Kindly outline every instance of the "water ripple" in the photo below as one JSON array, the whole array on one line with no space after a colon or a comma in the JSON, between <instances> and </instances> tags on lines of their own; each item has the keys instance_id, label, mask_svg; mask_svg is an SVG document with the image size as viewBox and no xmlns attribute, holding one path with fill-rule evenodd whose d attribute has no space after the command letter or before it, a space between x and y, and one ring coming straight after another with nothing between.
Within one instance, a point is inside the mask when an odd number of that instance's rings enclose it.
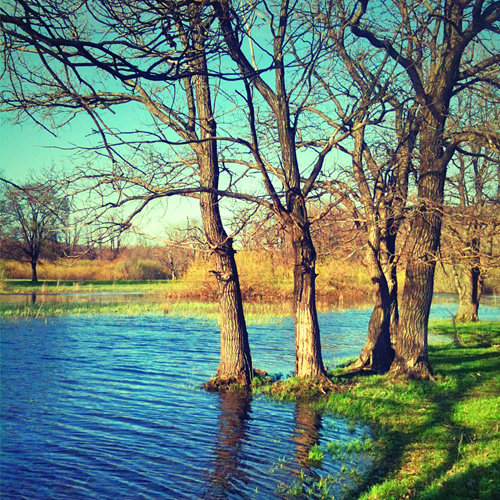
<instances>
[{"instance_id":1,"label":"water ripple","mask_svg":"<svg viewBox=\"0 0 500 500\"><path fill-rule=\"evenodd\" d=\"M201 384L216 373L219 353L219 335L216 323L166 317L127 317L98 316L93 318L69 317L43 320L0 323L1 373L1 461L2 498L72 499L159 498L273 498L280 483L291 484L302 469L312 475L340 475L341 464L327 455L323 467L310 467L308 452L315 443L325 447L329 440L345 441L367 435L366 428L353 429L343 420L317 414L308 405L276 403L265 398L247 399L234 394L209 394L199 388ZM324 360L332 367L340 359L357 354L363 344L370 314L368 310L320 314ZM292 319L285 319L278 325L257 325L249 328L254 365L271 373L291 374L294 362L294 332ZM364 463L365 457L360 454L353 465Z\"/></svg>"}]
</instances>

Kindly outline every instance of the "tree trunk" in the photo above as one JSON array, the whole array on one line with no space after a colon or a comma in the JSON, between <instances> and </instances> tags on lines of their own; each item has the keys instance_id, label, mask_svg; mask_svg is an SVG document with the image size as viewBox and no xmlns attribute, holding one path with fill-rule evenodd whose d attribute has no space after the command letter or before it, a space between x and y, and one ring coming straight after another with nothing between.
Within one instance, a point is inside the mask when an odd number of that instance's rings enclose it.
<instances>
[{"instance_id":1,"label":"tree trunk","mask_svg":"<svg viewBox=\"0 0 500 500\"><path fill-rule=\"evenodd\" d=\"M251 383L253 372L248 336L243 310L239 279L231 240L227 239L226 244L222 244L215 251L216 268L214 273L217 279L218 287L220 322L220 361L216 376L217 383L224 385L234 383L247 386Z\"/></svg>"},{"instance_id":2,"label":"tree trunk","mask_svg":"<svg viewBox=\"0 0 500 500\"><path fill-rule=\"evenodd\" d=\"M409 249L409 260L407 265L405 282L401 302L400 314L395 345L395 357L391 370L392 374L420 378L428 378L433 373L428 357L428 320L432 300L436 257L440 241L441 225L441 215L447 162L443 161L443 151L441 143L442 126L427 115L428 122L422 127L420 141L420 174L418 186L418 204L412 223Z\"/></svg>"},{"instance_id":3,"label":"tree trunk","mask_svg":"<svg viewBox=\"0 0 500 500\"><path fill-rule=\"evenodd\" d=\"M295 260L294 267L294 286L293 299L295 330L295 376L299 378L320 377L326 377L326 372L322 361L320 335L315 298L315 283L316 275L315 270L316 252L310 234L308 222L299 227L296 223L292 230L292 242Z\"/></svg>"},{"instance_id":4,"label":"tree trunk","mask_svg":"<svg viewBox=\"0 0 500 500\"><path fill-rule=\"evenodd\" d=\"M208 242L214 253L215 263L214 274L218 283L218 293L220 320L220 361L214 385L218 386L236 383L247 386L251 383L253 372L248 336L244 315L238 273L234 256L232 241L227 235L223 227L220 215L217 195L210 193L202 193L200 201L201 213L203 223ZM217 189L218 185L218 173L215 169L217 164L216 148L214 143L211 153L201 159L200 164L202 186Z\"/></svg>"},{"instance_id":5,"label":"tree trunk","mask_svg":"<svg viewBox=\"0 0 500 500\"><path fill-rule=\"evenodd\" d=\"M30 280L34 283L38 283L37 270L37 262L36 260L32 260L31 262L32 276L32 280Z\"/></svg>"},{"instance_id":6,"label":"tree trunk","mask_svg":"<svg viewBox=\"0 0 500 500\"><path fill-rule=\"evenodd\" d=\"M201 192L200 197L200 207L203 224L208 243L214 253L215 261L215 269L214 274L217 280L220 318L220 361L215 380L208 383L206 387L219 387L234 383L247 386L251 383L253 372L248 336L243 310L239 279L234 254L233 245L223 226L219 208L219 196L214 192ZM192 63L199 72L193 79L195 91L201 143L195 145L200 171L200 186L214 191L218 189L219 171L217 141L213 139L216 135L216 123L213 115L208 74L206 64L204 42L200 34L197 42L198 58Z\"/></svg>"},{"instance_id":7,"label":"tree trunk","mask_svg":"<svg viewBox=\"0 0 500 500\"><path fill-rule=\"evenodd\" d=\"M479 268L465 265L461 272L455 273L457 287L459 295L459 304L457 313L455 318L457 322L475 322L479 321L478 314L480 295L481 295L482 281Z\"/></svg>"},{"instance_id":8,"label":"tree trunk","mask_svg":"<svg viewBox=\"0 0 500 500\"><path fill-rule=\"evenodd\" d=\"M349 372L364 369L370 369L376 372L384 373L388 371L394 359L394 351L391 344L390 327L392 301L386 277L382 269L379 256L380 254L380 240L376 228L372 228L368 246L366 263L370 274L373 285L374 308L369 321L367 341L360 354L359 359L348 367Z\"/></svg>"},{"instance_id":9,"label":"tree trunk","mask_svg":"<svg viewBox=\"0 0 500 500\"><path fill-rule=\"evenodd\" d=\"M387 254L387 267L385 273L389 290L390 300L390 324L389 328L391 345L394 345L396 341L397 328L399 321L398 290L397 265L396 258L396 247L397 229L399 229L399 223L393 227L393 233L388 234L385 239L385 242Z\"/></svg>"}]
</instances>

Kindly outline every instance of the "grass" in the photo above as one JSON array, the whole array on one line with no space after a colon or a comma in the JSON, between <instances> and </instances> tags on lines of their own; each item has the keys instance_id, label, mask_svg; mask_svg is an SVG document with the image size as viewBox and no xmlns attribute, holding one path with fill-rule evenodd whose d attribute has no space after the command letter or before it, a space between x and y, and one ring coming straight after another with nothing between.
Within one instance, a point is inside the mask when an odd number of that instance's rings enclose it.
<instances>
[{"instance_id":1,"label":"grass","mask_svg":"<svg viewBox=\"0 0 500 500\"><path fill-rule=\"evenodd\" d=\"M196 317L204 320L215 321L219 319L218 302L172 300L166 299L159 302L142 302L138 303L124 302L102 303L84 302L84 297L81 302L51 303L43 302L43 298L38 297L37 302L20 304L0 302L0 319L10 320L46 318L60 316L88 316L100 314L123 316L152 315L168 315L176 317ZM246 303L244 307L247 324L261 324L281 321L291 314L290 305L286 303Z\"/></svg>"},{"instance_id":2,"label":"grass","mask_svg":"<svg viewBox=\"0 0 500 500\"><path fill-rule=\"evenodd\" d=\"M4 280L4 288L0 293L61 293L84 292L130 292L130 291L147 293L148 292L167 292L182 288L182 284L180 281L164 280L40 280L37 284L29 280L13 279Z\"/></svg>"},{"instance_id":3,"label":"grass","mask_svg":"<svg viewBox=\"0 0 500 500\"><path fill-rule=\"evenodd\" d=\"M458 323L454 326L450 320L430 320L429 325L429 332L434 334L452 337L458 336L458 341L466 344L470 346L487 347L500 344L500 322L489 321L473 323Z\"/></svg>"},{"instance_id":4,"label":"grass","mask_svg":"<svg viewBox=\"0 0 500 500\"><path fill-rule=\"evenodd\" d=\"M357 478L355 486L344 492L346 498L376 499L407 498L432 499L488 499L496 497L500 488L500 347L499 340L500 322L460 325L458 335L463 344L451 342L455 332L451 321L433 321L431 331L450 337L450 342L429 346L429 355L435 371L435 381L393 381L388 375L342 375L342 369L336 369L334 381L343 389L325 396L313 390L310 381L303 392L299 390L299 382L295 379L279 383L281 388L273 393L276 398L293 400L313 396L315 406L327 412L346 417L353 422L369 424L372 429L372 439L348 445L327 444L324 451L340 456L359 451L371 453L374 464L367 473ZM271 386L261 386L255 390L273 395ZM295 484L291 486L297 490L299 486Z\"/></svg>"}]
</instances>

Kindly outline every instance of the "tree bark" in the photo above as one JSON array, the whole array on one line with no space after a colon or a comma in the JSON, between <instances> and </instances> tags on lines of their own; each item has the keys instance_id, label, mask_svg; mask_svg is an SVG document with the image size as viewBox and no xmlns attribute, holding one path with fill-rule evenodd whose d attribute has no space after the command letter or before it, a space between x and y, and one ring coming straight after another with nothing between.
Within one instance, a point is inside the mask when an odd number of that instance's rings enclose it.
<instances>
[{"instance_id":1,"label":"tree bark","mask_svg":"<svg viewBox=\"0 0 500 500\"><path fill-rule=\"evenodd\" d=\"M200 193L200 207L203 224L208 243L213 252L215 260L214 274L217 280L220 320L220 361L215 380L208 383L207 387L219 387L234 383L249 386L253 375L252 363L244 314L238 274L232 241L228 236L223 226L219 208L219 197L215 192L219 186L219 168L216 135L216 122L213 115L208 74L202 30L195 30L193 35L196 39L195 47L197 56L193 64L198 73L193 78L201 141L195 147L200 170L200 185L214 191Z\"/></svg>"},{"instance_id":2,"label":"tree bark","mask_svg":"<svg viewBox=\"0 0 500 500\"><path fill-rule=\"evenodd\" d=\"M307 222L300 226L295 223L292 232L292 242L295 260L294 267L294 285L293 298L295 333L295 376L299 378L309 378L326 377L326 372L322 361L320 335L315 298L315 286L316 274L315 270L316 254L309 230L309 226Z\"/></svg>"},{"instance_id":3,"label":"tree bark","mask_svg":"<svg viewBox=\"0 0 500 500\"><path fill-rule=\"evenodd\" d=\"M420 131L420 175L418 185L418 204L412 223L409 260L407 265L405 281L401 302L400 313L395 346L395 357L391 370L392 374L420 378L428 378L433 373L428 357L428 321L433 293L434 277L437 252L439 248L442 218L441 214L442 208L447 162L443 160L443 152L442 143L444 120L440 121L433 118L430 113L426 113L425 122Z\"/></svg>"},{"instance_id":4,"label":"tree bark","mask_svg":"<svg viewBox=\"0 0 500 500\"><path fill-rule=\"evenodd\" d=\"M364 369L369 369L383 374L389 370L394 358L394 351L391 344L390 326L391 322L392 300L387 281L380 262L380 243L377 227L372 227L369 239L366 262L373 286L374 307L369 322L367 340L357 360L348 367L349 372Z\"/></svg>"},{"instance_id":5,"label":"tree bark","mask_svg":"<svg viewBox=\"0 0 500 500\"><path fill-rule=\"evenodd\" d=\"M238 274L232 241L227 235L222 224L219 208L219 201L217 195L210 193L202 193L200 199L200 205L203 224L208 242L214 253L215 263L215 269L214 274L217 280L220 320L220 361L216 376L216 385L224 385L232 383L236 383L247 386L251 383L253 372L248 336L244 315ZM207 150L207 154L200 158L201 183L203 187L218 188L217 155L215 141L203 143Z\"/></svg>"}]
</instances>

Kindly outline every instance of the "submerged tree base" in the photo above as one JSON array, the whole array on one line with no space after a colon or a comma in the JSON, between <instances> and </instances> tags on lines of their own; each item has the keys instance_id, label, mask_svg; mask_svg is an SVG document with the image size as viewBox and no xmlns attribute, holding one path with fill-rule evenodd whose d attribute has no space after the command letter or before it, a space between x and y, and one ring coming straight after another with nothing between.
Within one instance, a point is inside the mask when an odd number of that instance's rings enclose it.
<instances>
[{"instance_id":1,"label":"submerged tree base","mask_svg":"<svg viewBox=\"0 0 500 500\"><path fill-rule=\"evenodd\" d=\"M217 375L213 378L203 384L203 388L209 392L225 392L248 391L253 383L254 385L258 379L261 382L256 384L261 384L266 380L271 380L270 376L265 371L254 368L253 371L253 377L252 381L248 382L246 377L222 377Z\"/></svg>"}]
</instances>

